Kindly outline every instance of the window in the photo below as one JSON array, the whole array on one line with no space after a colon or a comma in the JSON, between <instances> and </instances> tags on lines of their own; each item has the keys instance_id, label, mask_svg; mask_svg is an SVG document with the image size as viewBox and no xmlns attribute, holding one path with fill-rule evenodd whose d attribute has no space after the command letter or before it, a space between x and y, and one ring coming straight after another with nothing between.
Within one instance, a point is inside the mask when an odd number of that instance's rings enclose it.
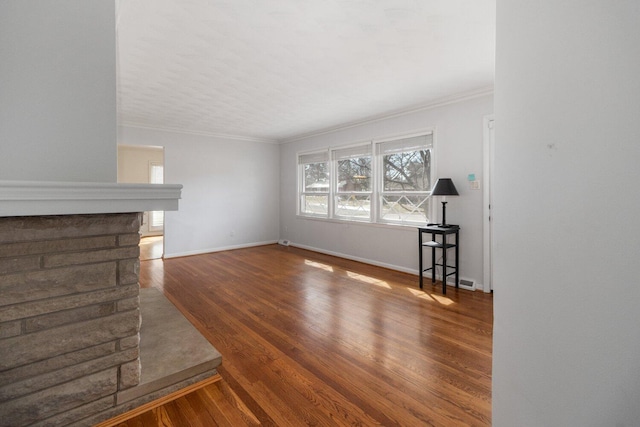
<instances>
[{"instance_id":1,"label":"window","mask_svg":"<svg viewBox=\"0 0 640 427\"><path fill-rule=\"evenodd\" d=\"M334 217L344 219L371 221L372 169L371 144L331 151L335 174Z\"/></svg>"},{"instance_id":2,"label":"window","mask_svg":"<svg viewBox=\"0 0 640 427\"><path fill-rule=\"evenodd\" d=\"M149 165L150 183L155 184L162 184L164 181L164 177L163 164L155 162L150 162ZM149 211L149 231L162 231L164 226L164 211Z\"/></svg>"},{"instance_id":3,"label":"window","mask_svg":"<svg viewBox=\"0 0 640 427\"><path fill-rule=\"evenodd\" d=\"M301 214L315 216L328 217L329 196L330 186L329 175L328 154L327 150L322 152L302 155L298 158L299 169L300 195L300 206L299 210Z\"/></svg>"},{"instance_id":4,"label":"window","mask_svg":"<svg viewBox=\"0 0 640 427\"><path fill-rule=\"evenodd\" d=\"M312 216L342 220L405 225L423 224L429 222L433 164L432 154L433 146L433 134L429 132L421 135L337 148L315 153L298 155L299 181L299 215Z\"/></svg>"},{"instance_id":5,"label":"window","mask_svg":"<svg viewBox=\"0 0 640 427\"><path fill-rule=\"evenodd\" d=\"M432 134L384 142L376 144L378 157L381 161L382 179L380 195L380 221L385 222L404 224L411 223L423 223L429 221L429 197L432 184L431 180L432 160Z\"/></svg>"}]
</instances>

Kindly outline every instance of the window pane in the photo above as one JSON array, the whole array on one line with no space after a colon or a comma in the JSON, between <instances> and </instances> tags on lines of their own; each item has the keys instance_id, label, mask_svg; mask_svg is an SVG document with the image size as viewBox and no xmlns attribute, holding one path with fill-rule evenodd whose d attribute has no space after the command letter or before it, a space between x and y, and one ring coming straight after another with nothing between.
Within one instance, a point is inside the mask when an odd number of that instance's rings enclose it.
<instances>
[{"instance_id":1,"label":"window pane","mask_svg":"<svg viewBox=\"0 0 640 427\"><path fill-rule=\"evenodd\" d=\"M328 195L301 195L301 212L307 214L313 214L326 216L328 213Z\"/></svg>"},{"instance_id":2,"label":"window pane","mask_svg":"<svg viewBox=\"0 0 640 427\"><path fill-rule=\"evenodd\" d=\"M337 162L338 174L337 191L342 192L367 192L371 191L371 156L366 157L362 157L340 160Z\"/></svg>"},{"instance_id":3,"label":"window pane","mask_svg":"<svg viewBox=\"0 0 640 427\"><path fill-rule=\"evenodd\" d=\"M155 229L162 228L164 224L164 211L151 211L150 214L150 218L149 222L150 227L157 228Z\"/></svg>"},{"instance_id":4,"label":"window pane","mask_svg":"<svg viewBox=\"0 0 640 427\"><path fill-rule=\"evenodd\" d=\"M335 213L338 216L359 219L370 219L370 212L371 200L369 195L340 195L336 196Z\"/></svg>"},{"instance_id":5,"label":"window pane","mask_svg":"<svg viewBox=\"0 0 640 427\"><path fill-rule=\"evenodd\" d=\"M150 166L150 183L157 184L163 184L163 165L159 164L152 163Z\"/></svg>"},{"instance_id":6,"label":"window pane","mask_svg":"<svg viewBox=\"0 0 640 427\"><path fill-rule=\"evenodd\" d=\"M432 185L430 180L431 172L431 149L406 152L384 155L383 160L384 177L383 178L383 191L430 191Z\"/></svg>"},{"instance_id":7,"label":"window pane","mask_svg":"<svg viewBox=\"0 0 640 427\"><path fill-rule=\"evenodd\" d=\"M422 223L429 222L428 216L430 200L427 195L386 195L382 197L382 207L380 215L381 219L387 221L406 223Z\"/></svg>"},{"instance_id":8,"label":"window pane","mask_svg":"<svg viewBox=\"0 0 640 427\"><path fill-rule=\"evenodd\" d=\"M304 164L304 183L303 187L305 192L329 192L329 179L328 162L322 162L320 163L314 163Z\"/></svg>"}]
</instances>

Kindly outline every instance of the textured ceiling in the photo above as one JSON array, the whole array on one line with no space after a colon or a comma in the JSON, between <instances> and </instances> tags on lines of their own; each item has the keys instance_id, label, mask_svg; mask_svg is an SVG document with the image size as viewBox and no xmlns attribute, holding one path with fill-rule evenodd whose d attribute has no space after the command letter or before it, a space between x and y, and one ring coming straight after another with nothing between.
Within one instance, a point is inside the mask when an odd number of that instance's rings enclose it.
<instances>
[{"instance_id":1,"label":"textured ceiling","mask_svg":"<svg viewBox=\"0 0 640 427\"><path fill-rule=\"evenodd\" d=\"M428 104L447 97L491 88L493 84L495 39L495 0L120 0L117 4L119 121L124 124L163 129L280 141L381 115Z\"/></svg>"}]
</instances>

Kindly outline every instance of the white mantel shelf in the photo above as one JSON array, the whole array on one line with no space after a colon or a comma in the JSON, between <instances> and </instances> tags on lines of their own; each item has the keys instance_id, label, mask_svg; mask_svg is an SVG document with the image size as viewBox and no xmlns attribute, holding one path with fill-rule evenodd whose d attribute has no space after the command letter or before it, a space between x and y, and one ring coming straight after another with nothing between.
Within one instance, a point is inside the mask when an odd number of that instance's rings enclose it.
<instances>
[{"instance_id":1,"label":"white mantel shelf","mask_svg":"<svg viewBox=\"0 0 640 427\"><path fill-rule=\"evenodd\" d=\"M19 216L56 215L115 213L153 211L167 211L178 210L178 201L181 197L182 185L166 184L127 184L83 182L45 182L23 181L0 181L0 217Z\"/></svg>"}]
</instances>

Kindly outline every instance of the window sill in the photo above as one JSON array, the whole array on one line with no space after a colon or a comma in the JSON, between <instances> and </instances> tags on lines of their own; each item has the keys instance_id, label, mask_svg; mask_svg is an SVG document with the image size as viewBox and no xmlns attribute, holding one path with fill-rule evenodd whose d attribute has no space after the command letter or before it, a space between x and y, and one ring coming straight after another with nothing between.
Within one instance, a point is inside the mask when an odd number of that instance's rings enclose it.
<instances>
[{"instance_id":1,"label":"window sill","mask_svg":"<svg viewBox=\"0 0 640 427\"><path fill-rule=\"evenodd\" d=\"M384 223L360 221L348 220L333 218L328 218L313 216L309 216L297 214L295 218L300 219L338 224L344 224L349 225L371 227L393 229L400 231L409 231L413 232L417 228L426 225L426 221L424 224L406 224L404 225L400 224Z\"/></svg>"}]
</instances>

